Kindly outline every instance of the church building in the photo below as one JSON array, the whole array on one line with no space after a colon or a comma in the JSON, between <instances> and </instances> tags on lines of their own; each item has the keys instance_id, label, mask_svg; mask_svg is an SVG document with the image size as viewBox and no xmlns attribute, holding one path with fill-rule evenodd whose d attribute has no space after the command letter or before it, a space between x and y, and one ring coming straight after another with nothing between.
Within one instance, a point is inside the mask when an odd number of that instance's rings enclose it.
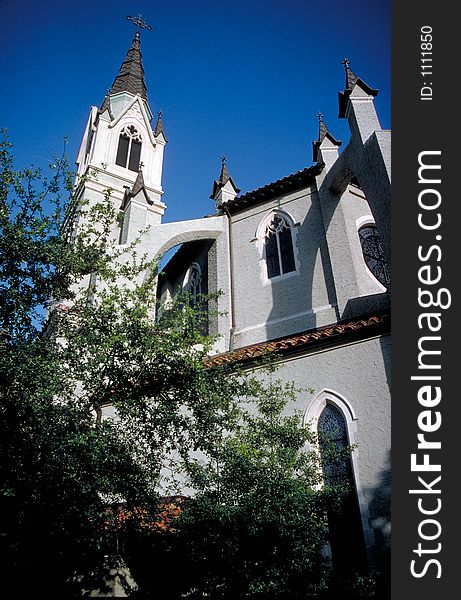
<instances>
[{"instance_id":1,"label":"church building","mask_svg":"<svg viewBox=\"0 0 461 600\"><path fill-rule=\"evenodd\" d=\"M302 389L313 388L315 393L299 392L294 409L303 411L305 425L321 432L340 431L337 443L354 445L349 467L354 493L348 512L335 529L339 534L332 541L332 557L354 553L356 560L382 569L389 550L390 520L390 268L390 132L381 128L373 99L379 92L355 74L345 59L345 86L338 94L339 118L348 120L351 140L344 149L319 114L319 134L313 145L312 164L273 182L267 172L267 184L257 189L241 192L225 160L210 192L215 214L191 220L161 223L166 206L162 200L162 168L167 140L160 112L154 120L147 93L140 44L140 35L137 31L122 65L100 107L92 106L77 159L79 176L86 176L80 194L90 202L101 200L108 187L120 216L119 226L113 233L115 242L123 246L135 240L144 229L140 245L154 265L170 249L181 246L163 268L156 287L161 303L185 289L193 298L219 291L208 324L209 334L220 334L209 363L220 364L236 361L250 369L261 356L270 353L279 367L278 375Z\"/></svg>"}]
</instances>

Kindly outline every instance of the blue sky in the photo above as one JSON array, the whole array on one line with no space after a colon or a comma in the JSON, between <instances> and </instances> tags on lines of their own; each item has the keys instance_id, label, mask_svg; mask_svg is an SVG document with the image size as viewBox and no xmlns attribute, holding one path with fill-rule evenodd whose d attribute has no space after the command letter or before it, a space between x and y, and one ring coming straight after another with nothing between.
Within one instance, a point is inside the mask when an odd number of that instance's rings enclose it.
<instances>
[{"instance_id":1,"label":"blue sky","mask_svg":"<svg viewBox=\"0 0 461 600\"><path fill-rule=\"evenodd\" d=\"M140 13L153 29L140 35L150 105L154 113L162 109L168 142L165 153L163 184L167 206L166 221L199 217L215 210L209 197L213 179L219 175L221 154L227 156L231 176L244 193L312 164L312 141L318 133L317 111L321 111L332 134L346 144L348 137L347 121L338 119L337 92L344 87L344 69L340 61L347 56L355 73L380 92L375 101L383 128L390 128L390 2L386 0L303 0L257 0L222 2L207 0L106 1L0 0L0 63L2 83L0 126L8 128L19 167L33 164L46 169L53 155L60 153L64 136L69 139L68 154L74 161L91 105L100 105L115 76L130 45L135 29L125 18Z\"/></svg>"}]
</instances>

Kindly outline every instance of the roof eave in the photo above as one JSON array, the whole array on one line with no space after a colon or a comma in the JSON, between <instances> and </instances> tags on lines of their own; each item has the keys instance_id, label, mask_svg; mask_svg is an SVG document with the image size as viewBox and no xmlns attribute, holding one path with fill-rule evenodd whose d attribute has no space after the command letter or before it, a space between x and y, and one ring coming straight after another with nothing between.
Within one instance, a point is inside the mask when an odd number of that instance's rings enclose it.
<instances>
[{"instance_id":1,"label":"roof eave","mask_svg":"<svg viewBox=\"0 0 461 600\"><path fill-rule=\"evenodd\" d=\"M315 183L315 177L319 175L324 167L324 163L320 162L312 166L292 174L261 187L254 190L250 191L227 202L223 205L230 213L239 211L249 205L257 204L275 197L289 193Z\"/></svg>"},{"instance_id":2,"label":"roof eave","mask_svg":"<svg viewBox=\"0 0 461 600\"><path fill-rule=\"evenodd\" d=\"M383 335L390 334L390 313L382 312L361 317L330 325L314 330L310 330L302 333L244 347L233 351L211 356L206 361L206 365L212 367L240 365L251 365L262 360L271 355L276 359L297 354L306 354L330 347L334 347Z\"/></svg>"}]
</instances>

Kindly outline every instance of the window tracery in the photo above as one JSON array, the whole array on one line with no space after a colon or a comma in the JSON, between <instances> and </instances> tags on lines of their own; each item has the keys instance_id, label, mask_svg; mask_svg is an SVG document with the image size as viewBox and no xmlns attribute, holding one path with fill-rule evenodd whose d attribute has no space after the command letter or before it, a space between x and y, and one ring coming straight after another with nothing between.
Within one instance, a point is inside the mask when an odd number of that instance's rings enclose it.
<instances>
[{"instance_id":1,"label":"window tracery","mask_svg":"<svg viewBox=\"0 0 461 600\"><path fill-rule=\"evenodd\" d=\"M358 232L364 259L368 268L374 277L387 289L390 283L390 270L386 260L377 229L374 224L368 224L361 227Z\"/></svg>"}]
</instances>

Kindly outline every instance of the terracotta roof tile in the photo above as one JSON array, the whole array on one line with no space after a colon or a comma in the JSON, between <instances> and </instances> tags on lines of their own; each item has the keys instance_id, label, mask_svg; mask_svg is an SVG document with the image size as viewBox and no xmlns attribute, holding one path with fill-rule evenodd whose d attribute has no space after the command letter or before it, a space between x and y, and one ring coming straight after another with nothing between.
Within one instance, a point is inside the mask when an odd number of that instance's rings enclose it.
<instances>
[{"instance_id":1,"label":"terracotta roof tile","mask_svg":"<svg viewBox=\"0 0 461 600\"><path fill-rule=\"evenodd\" d=\"M207 366L220 366L231 363L243 363L258 359L272 353L280 354L295 351L314 349L325 342L341 342L343 337L354 332L359 332L370 336L388 332L390 328L390 315L386 314L367 315L362 318L334 324L317 329L286 337L266 342L262 342L210 357L206 361Z\"/></svg>"}]
</instances>

